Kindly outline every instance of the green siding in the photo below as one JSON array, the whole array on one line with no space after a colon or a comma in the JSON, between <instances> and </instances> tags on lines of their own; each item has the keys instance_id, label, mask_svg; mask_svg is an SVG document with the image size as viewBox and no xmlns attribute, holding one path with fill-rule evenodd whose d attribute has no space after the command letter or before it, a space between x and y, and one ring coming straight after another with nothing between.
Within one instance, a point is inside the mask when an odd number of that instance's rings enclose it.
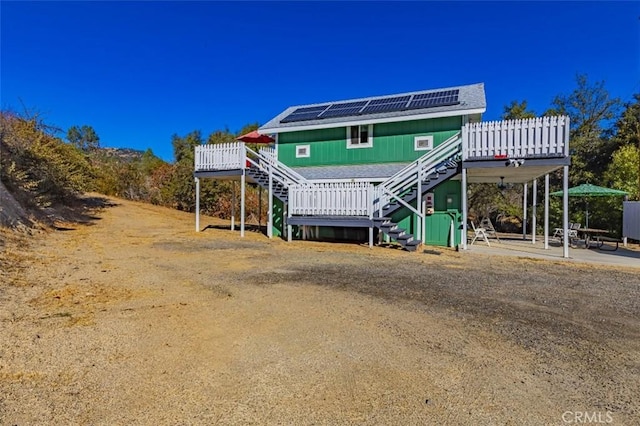
<instances>
[{"instance_id":1,"label":"green siding","mask_svg":"<svg viewBox=\"0 0 640 426\"><path fill-rule=\"evenodd\" d=\"M449 180L439 185L432 191L434 194L434 214L426 216L426 240L424 244L438 246L450 246L450 237L451 223L453 220L454 228L454 246L460 244L460 234L461 216L460 211L461 189L461 185L460 181ZM417 230L417 225L418 217L407 208L403 208L395 213L391 219L407 231L407 233L414 234ZM451 203L446 202L451 198ZM418 240L422 237L417 236Z\"/></svg>"},{"instance_id":2,"label":"green siding","mask_svg":"<svg viewBox=\"0 0 640 426\"><path fill-rule=\"evenodd\" d=\"M434 135L434 147L452 136L461 129L461 117L448 117L443 118L392 123L373 124L373 147L346 149L347 131L345 127L282 133L278 136L278 157L280 161L287 165L295 167L310 166L358 164L409 162L423 156L427 151L415 151L414 146L414 136ZM295 158L296 145L310 145L310 158Z\"/></svg>"}]
</instances>

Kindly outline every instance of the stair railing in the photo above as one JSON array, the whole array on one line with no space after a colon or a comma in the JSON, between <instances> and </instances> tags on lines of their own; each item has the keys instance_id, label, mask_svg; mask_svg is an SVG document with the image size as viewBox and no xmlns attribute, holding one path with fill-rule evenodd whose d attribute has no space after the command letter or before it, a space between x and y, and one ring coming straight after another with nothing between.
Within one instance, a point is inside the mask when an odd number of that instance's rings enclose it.
<instances>
[{"instance_id":1,"label":"stair railing","mask_svg":"<svg viewBox=\"0 0 640 426\"><path fill-rule=\"evenodd\" d=\"M402 196L420 181L436 171L444 162L452 159L461 153L462 140L460 131L429 152L413 162L380 184L377 189L376 207L381 217L382 213L382 208L393 200L395 200L405 206L416 214L421 215L418 210L403 200Z\"/></svg>"},{"instance_id":2,"label":"stair railing","mask_svg":"<svg viewBox=\"0 0 640 426\"><path fill-rule=\"evenodd\" d=\"M261 149L259 153L257 153L248 147L245 147L247 155L246 157L247 161L266 173L269 173L271 169L272 176L286 188L293 184L306 185L310 184L306 178L280 162L267 152L268 153L263 153Z\"/></svg>"}]
</instances>

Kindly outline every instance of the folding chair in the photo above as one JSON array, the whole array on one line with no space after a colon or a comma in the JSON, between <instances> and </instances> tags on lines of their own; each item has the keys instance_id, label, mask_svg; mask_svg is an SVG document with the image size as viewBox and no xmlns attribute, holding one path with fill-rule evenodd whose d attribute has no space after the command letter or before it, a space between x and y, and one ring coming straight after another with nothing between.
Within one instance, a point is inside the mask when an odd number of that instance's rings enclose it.
<instances>
[{"instance_id":1,"label":"folding chair","mask_svg":"<svg viewBox=\"0 0 640 426\"><path fill-rule=\"evenodd\" d=\"M555 228L553 233L552 238L561 240L562 242L563 234L563 228ZM569 222L568 229L570 229L572 228L574 224Z\"/></svg>"},{"instance_id":2,"label":"folding chair","mask_svg":"<svg viewBox=\"0 0 640 426\"><path fill-rule=\"evenodd\" d=\"M490 245L487 235L486 230L487 229L480 227L476 228L474 223L475 222L471 221L472 228L474 232L474 236L471 242L472 246L479 237L483 239L489 247Z\"/></svg>"}]
</instances>

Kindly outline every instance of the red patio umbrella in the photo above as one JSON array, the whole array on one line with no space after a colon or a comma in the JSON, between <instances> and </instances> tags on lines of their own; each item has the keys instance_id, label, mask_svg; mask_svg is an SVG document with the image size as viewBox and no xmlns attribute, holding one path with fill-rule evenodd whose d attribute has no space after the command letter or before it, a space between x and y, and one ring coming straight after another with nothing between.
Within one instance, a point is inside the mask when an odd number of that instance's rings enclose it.
<instances>
[{"instance_id":1,"label":"red patio umbrella","mask_svg":"<svg viewBox=\"0 0 640 426\"><path fill-rule=\"evenodd\" d=\"M248 133L237 138L237 140L248 143L262 144L266 144L274 142L275 140L269 136L260 134L257 130L255 130Z\"/></svg>"}]
</instances>

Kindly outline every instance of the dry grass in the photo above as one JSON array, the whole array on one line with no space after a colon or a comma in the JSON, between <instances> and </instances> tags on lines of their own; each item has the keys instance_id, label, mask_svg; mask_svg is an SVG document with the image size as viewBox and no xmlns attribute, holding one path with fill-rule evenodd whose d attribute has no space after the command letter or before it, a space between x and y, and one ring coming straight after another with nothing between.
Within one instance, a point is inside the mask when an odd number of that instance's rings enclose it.
<instances>
[{"instance_id":1,"label":"dry grass","mask_svg":"<svg viewBox=\"0 0 640 426\"><path fill-rule=\"evenodd\" d=\"M85 225L69 225L73 230L41 234L29 242L15 237L4 238L2 280L0 291L0 424L474 424L561 424L564 411L612 412L615 424L631 424L638 415L640 400L640 281L637 272L512 257L470 257L448 249L430 248L428 253L411 253L380 247L271 240L250 231L244 239L222 228L226 223L205 217L204 224L217 226L195 234L191 215L147 205L117 200Z\"/></svg>"}]
</instances>

